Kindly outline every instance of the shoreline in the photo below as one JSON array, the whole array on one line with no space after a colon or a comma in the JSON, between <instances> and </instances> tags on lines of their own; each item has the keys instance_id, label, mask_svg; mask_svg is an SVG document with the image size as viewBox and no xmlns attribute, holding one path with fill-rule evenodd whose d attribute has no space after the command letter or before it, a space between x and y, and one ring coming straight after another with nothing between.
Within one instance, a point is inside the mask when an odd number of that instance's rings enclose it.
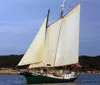
<instances>
[{"instance_id":1,"label":"shoreline","mask_svg":"<svg viewBox=\"0 0 100 85\"><path fill-rule=\"evenodd\" d=\"M19 74L19 71L9 68L0 68L0 74Z\"/></svg>"},{"instance_id":2,"label":"shoreline","mask_svg":"<svg viewBox=\"0 0 100 85\"><path fill-rule=\"evenodd\" d=\"M20 71L15 69L9 68L0 68L0 74L20 74ZM78 74L100 74L100 70L93 70L81 71L76 71L78 70L74 71ZM26 69L21 69L21 73L22 72L26 71Z\"/></svg>"}]
</instances>

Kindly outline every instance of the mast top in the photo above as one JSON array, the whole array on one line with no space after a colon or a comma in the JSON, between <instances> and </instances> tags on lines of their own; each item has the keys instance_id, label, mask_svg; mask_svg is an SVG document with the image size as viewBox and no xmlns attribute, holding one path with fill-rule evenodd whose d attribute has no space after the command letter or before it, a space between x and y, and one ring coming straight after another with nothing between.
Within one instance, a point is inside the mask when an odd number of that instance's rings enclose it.
<instances>
[{"instance_id":1,"label":"mast top","mask_svg":"<svg viewBox=\"0 0 100 85\"><path fill-rule=\"evenodd\" d=\"M64 9L65 7L65 1L67 0L63 0L63 4L61 6L61 17L62 19Z\"/></svg>"}]
</instances>

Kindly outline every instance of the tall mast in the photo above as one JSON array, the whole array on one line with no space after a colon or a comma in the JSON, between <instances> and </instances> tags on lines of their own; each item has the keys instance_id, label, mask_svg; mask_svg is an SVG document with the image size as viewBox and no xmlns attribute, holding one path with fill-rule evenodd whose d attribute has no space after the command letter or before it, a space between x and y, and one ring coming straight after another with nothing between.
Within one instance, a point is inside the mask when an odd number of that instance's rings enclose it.
<instances>
[{"instance_id":1,"label":"tall mast","mask_svg":"<svg viewBox=\"0 0 100 85\"><path fill-rule=\"evenodd\" d=\"M63 16L64 9L65 5L65 1L67 0L63 0L63 4L61 6L61 19Z\"/></svg>"},{"instance_id":2,"label":"tall mast","mask_svg":"<svg viewBox=\"0 0 100 85\"><path fill-rule=\"evenodd\" d=\"M46 30L48 26L49 15L50 13L50 9L48 9L47 19L46 26Z\"/></svg>"}]
</instances>

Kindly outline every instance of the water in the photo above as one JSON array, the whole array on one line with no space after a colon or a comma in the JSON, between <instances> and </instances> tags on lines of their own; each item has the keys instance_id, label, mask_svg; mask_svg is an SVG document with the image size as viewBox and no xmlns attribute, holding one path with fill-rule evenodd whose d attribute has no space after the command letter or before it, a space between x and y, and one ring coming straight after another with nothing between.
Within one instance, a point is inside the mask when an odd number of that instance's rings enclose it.
<instances>
[{"instance_id":1,"label":"water","mask_svg":"<svg viewBox=\"0 0 100 85\"><path fill-rule=\"evenodd\" d=\"M78 75L79 77L78 78L75 82L71 83L67 83L53 84L36 84L37 85L100 85L100 74L80 74ZM2 75L1 73L0 78L0 85L29 85L30 84L24 84L26 83L26 82L25 78L23 76L17 75ZM34 85L34 84L31 84L30 85Z\"/></svg>"}]
</instances>

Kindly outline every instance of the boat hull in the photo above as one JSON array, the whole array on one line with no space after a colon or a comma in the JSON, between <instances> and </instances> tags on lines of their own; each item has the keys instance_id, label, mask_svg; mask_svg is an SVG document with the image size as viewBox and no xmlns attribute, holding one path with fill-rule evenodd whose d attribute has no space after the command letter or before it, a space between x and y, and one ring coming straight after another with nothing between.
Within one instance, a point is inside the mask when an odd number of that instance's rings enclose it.
<instances>
[{"instance_id":1,"label":"boat hull","mask_svg":"<svg viewBox=\"0 0 100 85\"><path fill-rule=\"evenodd\" d=\"M24 75L26 79L28 85L29 84L33 84L46 83L61 83L68 82L72 82L77 79L77 77L68 79L64 79L56 78L45 76L32 74L27 74L29 75L25 74Z\"/></svg>"}]
</instances>

